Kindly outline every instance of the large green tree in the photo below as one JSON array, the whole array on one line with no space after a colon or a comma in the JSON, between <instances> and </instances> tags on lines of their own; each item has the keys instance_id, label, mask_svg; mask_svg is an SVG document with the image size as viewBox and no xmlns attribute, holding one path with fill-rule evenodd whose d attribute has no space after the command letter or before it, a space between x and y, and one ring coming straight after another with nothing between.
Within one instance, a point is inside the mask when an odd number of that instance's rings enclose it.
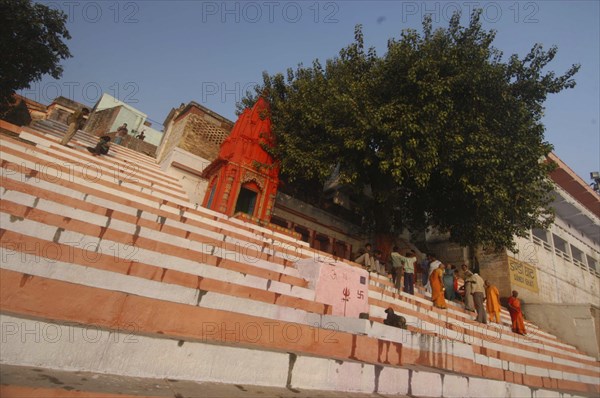
<instances>
[{"instance_id":1,"label":"large green tree","mask_svg":"<svg viewBox=\"0 0 600 398\"><path fill-rule=\"evenodd\" d=\"M361 28L357 26L354 42L323 66L316 60L310 67L300 66L283 74L263 75L264 84L242 101L242 107L250 104L260 95L266 95L271 103L273 127L277 142L273 153L280 161L284 180L289 184L322 183L339 167L339 180L359 198L359 211L376 233L387 234L405 226L415 232L429 226L450 234L451 240L463 246L513 247L513 236L525 234L531 227L546 227L553 218L549 208L551 184L547 176L553 165L544 160L553 147L544 140L544 127L541 121L546 96L574 86L573 76L580 67L574 64L562 77L544 70L556 54L555 46L546 51L537 43L523 59L514 55L504 62L502 53L492 46L496 32L482 29L479 11L474 11L467 27L460 25L460 14L455 14L446 29L433 30L431 20L425 17L422 33L405 29L399 39L389 40L386 54L379 57L373 49L365 50ZM364 195L367 186L372 194Z\"/></svg>"},{"instance_id":2,"label":"large green tree","mask_svg":"<svg viewBox=\"0 0 600 398\"><path fill-rule=\"evenodd\" d=\"M57 79L62 75L62 68L59 62L72 56L63 40L71 38L65 24L67 16L61 11L50 9L47 5L33 3L29 0L0 0L0 112L6 110L7 106L12 103L12 96L17 90L29 87L30 83L40 79L44 74L48 74Z\"/></svg>"}]
</instances>

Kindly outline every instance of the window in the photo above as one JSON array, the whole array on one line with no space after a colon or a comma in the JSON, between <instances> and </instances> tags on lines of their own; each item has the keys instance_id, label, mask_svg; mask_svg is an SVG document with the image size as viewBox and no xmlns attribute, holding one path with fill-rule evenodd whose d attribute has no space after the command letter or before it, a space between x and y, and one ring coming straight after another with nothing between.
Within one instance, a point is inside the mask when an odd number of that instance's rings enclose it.
<instances>
[{"instance_id":1,"label":"window","mask_svg":"<svg viewBox=\"0 0 600 398\"><path fill-rule=\"evenodd\" d=\"M301 226L296 226L295 228L295 232L299 233L301 236L301 240L305 242L308 242L309 240L309 235L310 237L309 231L305 228Z\"/></svg>"},{"instance_id":2,"label":"window","mask_svg":"<svg viewBox=\"0 0 600 398\"><path fill-rule=\"evenodd\" d=\"M252 216L255 208L257 196L257 192L254 191L245 187L241 187L240 191L236 205L235 212L242 212Z\"/></svg>"},{"instance_id":3,"label":"window","mask_svg":"<svg viewBox=\"0 0 600 398\"><path fill-rule=\"evenodd\" d=\"M336 241L336 249L335 254L339 257L344 258L348 258L348 254L346 252L346 243L341 241Z\"/></svg>"},{"instance_id":4,"label":"window","mask_svg":"<svg viewBox=\"0 0 600 398\"><path fill-rule=\"evenodd\" d=\"M285 220L275 216L272 216L271 219L271 224L277 225L279 226L287 229L288 227L287 221L285 221Z\"/></svg>"},{"instance_id":5,"label":"window","mask_svg":"<svg viewBox=\"0 0 600 398\"><path fill-rule=\"evenodd\" d=\"M574 263L579 266L585 268L584 259L584 254L581 250L576 247L572 245L571 246L571 252L573 260L573 264Z\"/></svg>"},{"instance_id":6,"label":"window","mask_svg":"<svg viewBox=\"0 0 600 398\"><path fill-rule=\"evenodd\" d=\"M567 253L566 245L567 247L566 241L554 234L553 235L554 245L555 249L556 249L564 253Z\"/></svg>"},{"instance_id":7,"label":"window","mask_svg":"<svg viewBox=\"0 0 600 398\"><path fill-rule=\"evenodd\" d=\"M315 247L319 250L320 250L324 252L330 252L329 238L327 236L318 234L316 237L315 242Z\"/></svg>"},{"instance_id":8,"label":"window","mask_svg":"<svg viewBox=\"0 0 600 398\"><path fill-rule=\"evenodd\" d=\"M554 243L555 251L556 254L561 257L567 260L570 260L570 256L568 255L567 248L567 242L561 238L554 234L552 234Z\"/></svg>"},{"instance_id":9,"label":"window","mask_svg":"<svg viewBox=\"0 0 600 398\"><path fill-rule=\"evenodd\" d=\"M536 229L532 229L532 232L533 236L547 243L548 243L548 235L546 230L535 228Z\"/></svg>"},{"instance_id":10,"label":"window","mask_svg":"<svg viewBox=\"0 0 600 398\"><path fill-rule=\"evenodd\" d=\"M532 229L532 239L535 244L542 246L548 251L552 251L552 249L548 239L548 231L546 230L535 228L536 229Z\"/></svg>"},{"instance_id":11,"label":"window","mask_svg":"<svg viewBox=\"0 0 600 398\"><path fill-rule=\"evenodd\" d=\"M589 255L587 255L587 261L590 272L594 272L600 273L600 269L598 265L598 261L597 261L592 257Z\"/></svg>"},{"instance_id":12,"label":"window","mask_svg":"<svg viewBox=\"0 0 600 398\"><path fill-rule=\"evenodd\" d=\"M216 179L211 189L208 201L206 207L210 209L213 201L216 189L217 184Z\"/></svg>"}]
</instances>

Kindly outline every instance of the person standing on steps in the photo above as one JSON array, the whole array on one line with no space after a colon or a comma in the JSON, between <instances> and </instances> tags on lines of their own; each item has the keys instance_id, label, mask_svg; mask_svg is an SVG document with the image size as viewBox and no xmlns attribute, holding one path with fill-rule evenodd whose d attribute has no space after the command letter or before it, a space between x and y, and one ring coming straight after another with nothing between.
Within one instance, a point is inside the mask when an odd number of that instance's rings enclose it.
<instances>
[{"instance_id":1,"label":"person standing on steps","mask_svg":"<svg viewBox=\"0 0 600 398\"><path fill-rule=\"evenodd\" d=\"M431 255L429 256L430 262L429 267L429 271L427 279L427 283L425 286L425 288L428 293L432 293L431 280L431 276L434 271L437 270L442 263L438 260L437 259L435 255Z\"/></svg>"},{"instance_id":2,"label":"person standing on steps","mask_svg":"<svg viewBox=\"0 0 600 398\"><path fill-rule=\"evenodd\" d=\"M445 299L448 301L454 301L454 273L455 267L450 264L446 264L443 276L443 280L445 291L444 290Z\"/></svg>"},{"instance_id":3,"label":"person standing on steps","mask_svg":"<svg viewBox=\"0 0 600 398\"><path fill-rule=\"evenodd\" d=\"M518 291L512 291L512 296L508 300L508 309L511 317L512 325L512 331L518 334L525 335L526 333L523 314L521 308L521 303L518 297Z\"/></svg>"},{"instance_id":4,"label":"person standing on steps","mask_svg":"<svg viewBox=\"0 0 600 398\"><path fill-rule=\"evenodd\" d=\"M114 141L113 140L114 144L121 145L121 143L124 137L127 136L128 132L127 123L123 123L117 130Z\"/></svg>"},{"instance_id":5,"label":"person standing on steps","mask_svg":"<svg viewBox=\"0 0 600 398\"><path fill-rule=\"evenodd\" d=\"M415 278L414 280L415 265L417 261L416 253L412 252L407 252L403 260L404 268L403 266L404 273L403 271L404 277L404 291L409 294L414 295L414 286Z\"/></svg>"},{"instance_id":6,"label":"person standing on steps","mask_svg":"<svg viewBox=\"0 0 600 398\"><path fill-rule=\"evenodd\" d=\"M66 146L67 146L68 142L73 138L77 131L83 128L85 124L87 116L89 115L89 108L82 108L69 116L68 120L69 124L68 130L62 138L60 144Z\"/></svg>"},{"instance_id":7,"label":"person standing on steps","mask_svg":"<svg viewBox=\"0 0 600 398\"><path fill-rule=\"evenodd\" d=\"M470 311L475 311L474 303L472 293L472 285L473 281L472 279L473 273L469 270L467 265L463 263L462 267L465 293L464 298L464 306L465 310Z\"/></svg>"},{"instance_id":8,"label":"person standing on steps","mask_svg":"<svg viewBox=\"0 0 600 398\"><path fill-rule=\"evenodd\" d=\"M446 309L447 307L444 295L443 273L445 268L443 264L438 261L439 264L437 268L432 271L429 278L429 285L431 288L431 297L434 307L442 309Z\"/></svg>"},{"instance_id":9,"label":"person standing on steps","mask_svg":"<svg viewBox=\"0 0 600 398\"><path fill-rule=\"evenodd\" d=\"M394 245L391 255L390 254L392 271L394 279L394 285L399 292L400 292L402 288L401 282L403 275L402 276L403 266L403 260L402 262L403 256L399 252L399 247Z\"/></svg>"},{"instance_id":10,"label":"person standing on steps","mask_svg":"<svg viewBox=\"0 0 600 398\"><path fill-rule=\"evenodd\" d=\"M422 285L423 287L427 286L428 282L430 267L431 257L427 254L425 254L423 259L421 261L420 266L422 274L421 275L422 281Z\"/></svg>"},{"instance_id":11,"label":"person standing on steps","mask_svg":"<svg viewBox=\"0 0 600 398\"><path fill-rule=\"evenodd\" d=\"M484 309L485 291L484 280L476 273L471 277L472 289L472 293L475 307L477 314L476 321L483 324L487 324L487 316L485 308Z\"/></svg>"},{"instance_id":12,"label":"person standing on steps","mask_svg":"<svg viewBox=\"0 0 600 398\"><path fill-rule=\"evenodd\" d=\"M486 280L485 282L486 294L487 299L486 304L487 311L490 322L501 323L500 316L501 308L499 298L499 292L498 288Z\"/></svg>"}]
</instances>

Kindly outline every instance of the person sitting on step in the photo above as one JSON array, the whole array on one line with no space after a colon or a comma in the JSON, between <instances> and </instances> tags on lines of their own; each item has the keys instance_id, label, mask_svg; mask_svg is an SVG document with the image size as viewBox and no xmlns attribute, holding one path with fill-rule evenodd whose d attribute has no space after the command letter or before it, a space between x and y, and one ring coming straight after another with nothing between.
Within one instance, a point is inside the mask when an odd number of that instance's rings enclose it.
<instances>
[{"instance_id":1,"label":"person sitting on step","mask_svg":"<svg viewBox=\"0 0 600 398\"><path fill-rule=\"evenodd\" d=\"M95 156L105 155L108 153L110 145L109 143L111 139L109 136L105 135L105 136L100 137L99 141L95 147L87 147L87 150Z\"/></svg>"}]
</instances>

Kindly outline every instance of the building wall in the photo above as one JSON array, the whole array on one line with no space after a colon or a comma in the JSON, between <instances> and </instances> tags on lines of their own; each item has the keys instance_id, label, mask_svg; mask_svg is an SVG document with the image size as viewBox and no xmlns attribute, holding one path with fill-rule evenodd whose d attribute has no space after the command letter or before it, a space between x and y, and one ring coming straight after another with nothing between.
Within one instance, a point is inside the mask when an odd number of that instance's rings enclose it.
<instances>
[{"instance_id":1,"label":"building wall","mask_svg":"<svg viewBox=\"0 0 600 398\"><path fill-rule=\"evenodd\" d=\"M183 149L206 159L214 159L217 157L221 143L227 138L229 131L224 130L218 125L218 121L209 115L203 115L191 113L186 116L185 132L182 140L178 146Z\"/></svg>"},{"instance_id":2,"label":"building wall","mask_svg":"<svg viewBox=\"0 0 600 398\"><path fill-rule=\"evenodd\" d=\"M123 123L127 123L128 133L130 135L136 135L140 132L140 128L144 128L144 124L145 118L139 113L122 106L113 109L118 109L117 115L110 127L110 131L116 131L118 127L122 125Z\"/></svg>"},{"instance_id":3,"label":"building wall","mask_svg":"<svg viewBox=\"0 0 600 398\"><path fill-rule=\"evenodd\" d=\"M276 223L282 220L288 224L282 226L303 234L303 239L311 244L311 246L326 252L333 253L348 258L362 246L364 237L358 227L324 211L279 192L277 195L271 222ZM343 254L337 252L342 250L341 243L345 246Z\"/></svg>"},{"instance_id":4,"label":"building wall","mask_svg":"<svg viewBox=\"0 0 600 398\"><path fill-rule=\"evenodd\" d=\"M85 126L84 130L90 133L97 135L102 135L116 130L111 130L111 127L114 123L114 121L117 116L119 109L117 108L110 108L99 111L94 111L89 117L88 121Z\"/></svg>"},{"instance_id":5,"label":"building wall","mask_svg":"<svg viewBox=\"0 0 600 398\"><path fill-rule=\"evenodd\" d=\"M48 119L56 121L64 124L68 124L68 117L75 112L74 110L67 108L57 104L51 104L48 108Z\"/></svg>"},{"instance_id":6,"label":"building wall","mask_svg":"<svg viewBox=\"0 0 600 398\"><path fill-rule=\"evenodd\" d=\"M490 250L490 251L481 250L478 254L478 258L480 265L480 274L483 279L489 281L499 289L500 297L505 298L509 297L513 289L509 275L509 259L508 254L505 250L499 252Z\"/></svg>"},{"instance_id":7,"label":"building wall","mask_svg":"<svg viewBox=\"0 0 600 398\"><path fill-rule=\"evenodd\" d=\"M160 144L157 159L161 162L166 158L173 148L178 147L195 155L212 161L216 158L221 144L227 137L234 125L230 121L193 102L187 105L172 111L165 123L165 133Z\"/></svg>"},{"instance_id":8,"label":"building wall","mask_svg":"<svg viewBox=\"0 0 600 398\"><path fill-rule=\"evenodd\" d=\"M200 176L201 172L211 163L207 159L201 158L178 148L174 148L160 164L161 169L169 174L178 178L182 186L189 196L191 203L200 205L203 201L207 187L208 181Z\"/></svg>"},{"instance_id":9,"label":"building wall","mask_svg":"<svg viewBox=\"0 0 600 398\"><path fill-rule=\"evenodd\" d=\"M539 304L525 303L523 310L526 318L567 343L571 344L586 353L600 359L600 334L598 334L600 321L598 313L599 308L585 304Z\"/></svg>"},{"instance_id":10,"label":"building wall","mask_svg":"<svg viewBox=\"0 0 600 398\"><path fill-rule=\"evenodd\" d=\"M181 119L172 123L165 133L161 144L158 150L157 161L161 163L168 157L177 146L182 139L184 135L186 122L187 122L187 116Z\"/></svg>"},{"instance_id":11,"label":"building wall","mask_svg":"<svg viewBox=\"0 0 600 398\"><path fill-rule=\"evenodd\" d=\"M144 131L145 138L144 142L150 143L151 144L157 147L160 143L162 139L163 133L162 131L159 131L148 126L144 125L142 125L139 129L138 133L140 133Z\"/></svg>"},{"instance_id":12,"label":"building wall","mask_svg":"<svg viewBox=\"0 0 600 398\"><path fill-rule=\"evenodd\" d=\"M497 286L502 297L508 297L512 290L517 290L525 303L558 303L587 304L600 302L600 269L596 269L600 255L600 251L597 244L559 218L558 216L549 230L545 232L546 240L539 239L532 233L526 238L514 238L518 252L485 250L479 250L477 255L480 267L480 275ZM440 235L430 236L433 241L427 243L427 250L436 255L443 262L459 265L461 262L468 263L468 254L466 250L455 244L440 239ZM564 251L555 246L556 236L565 242Z\"/></svg>"},{"instance_id":13,"label":"building wall","mask_svg":"<svg viewBox=\"0 0 600 398\"><path fill-rule=\"evenodd\" d=\"M594 270L588 267L587 255L597 261L600 256L597 245L591 245L579 234L557 219L554 224L547 233L548 241L543 241L532 234L529 239L520 238L516 240L521 252L513 256L526 262L536 269L539 292L535 292L529 289L519 289L524 299L531 302L568 303L598 303L600 299L600 277ZM572 247L577 248L586 254L584 261L574 260L572 254ZM554 235L567 242L566 253L556 247Z\"/></svg>"},{"instance_id":14,"label":"building wall","mask_svg":"<svg viewBox=\"0 0 600 398\"><path fill-rule=\"evenodd\" d=\"M158 146L161 141L163 133L151 127L147 121L147 115L133 107L105 93L104 93L93 109L95 114L102 114L111 110L116 113L116 117L107 125L103 124L102 133L113 132L123 123L127 123L130 136L134 136L144 131L146 137L144 141L154 146Z\"/></svg>"}]
</instances>

